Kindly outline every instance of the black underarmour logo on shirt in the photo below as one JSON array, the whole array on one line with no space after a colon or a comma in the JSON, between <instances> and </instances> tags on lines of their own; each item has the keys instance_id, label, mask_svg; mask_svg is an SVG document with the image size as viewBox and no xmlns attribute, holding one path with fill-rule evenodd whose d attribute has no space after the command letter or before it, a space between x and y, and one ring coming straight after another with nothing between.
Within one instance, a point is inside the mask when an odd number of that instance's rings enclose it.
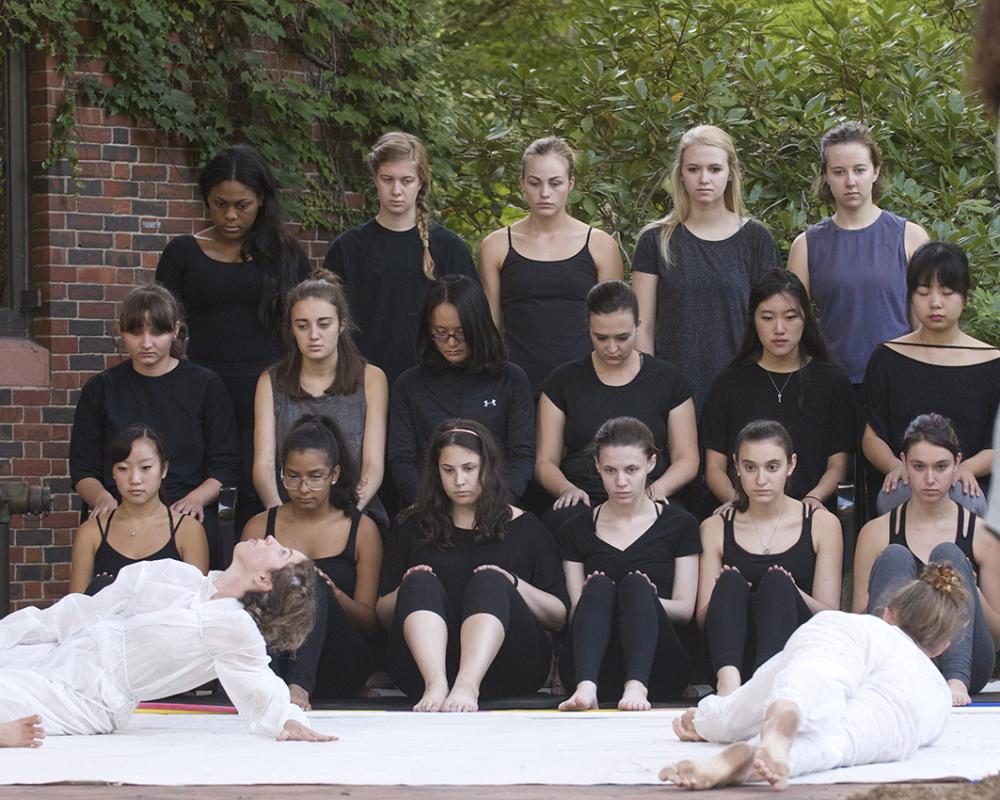
<instances>
[{"instance_id":1,"label":"black underarmour logo on shirt","mask_svg":"<svg viewBox=\"0 0 1000 800\"><path fill-rule=\"evenodd\" d=\"M484 400L483 403L484 408L492 406L495 407L497 406L497 402L496 399L491 399L489 400Z\"/></svg>"}]
</instances>

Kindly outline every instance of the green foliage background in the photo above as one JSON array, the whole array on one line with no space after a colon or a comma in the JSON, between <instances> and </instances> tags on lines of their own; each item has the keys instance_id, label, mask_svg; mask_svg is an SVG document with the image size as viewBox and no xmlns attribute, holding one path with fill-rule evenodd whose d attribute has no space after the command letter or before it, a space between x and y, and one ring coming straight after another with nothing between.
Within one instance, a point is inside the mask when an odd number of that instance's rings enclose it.
<instances>
[{"instance_id":1,"label":"green foliage background","mask_svg":"<svg viewBox=\"0 0 1000 800\"><path fill-rule=\"evenodd\" d=\"M288 192L289 210L299 221L337 233L371 211L348 212L345 191L371 192L359 155L384 130L403 127L424 137L434 156L433 202L442 221L476 244L483 234L524 214L516 182L520 153L529 140L552 132L568 137L581 155L573 212L618 235L627 259L640 227L669 208L669 174L675 145L684 129L704 121L719 124L733 134L742 157L751 212L769 226L784 251L803 227L829 213L811 194L819 135L841 119L862 119L874 129L884 152L888 191L881 204L968 249L978 283L965 320L970 332L1000 344L1000 313L995 304L1000 286L1000 220L990 124L965 75L977 5L975 0L611 0L240 0L21 0L0 6L4 33L56 56L72 91L59 111L56 141L46 168L72 158L75 104L85 103L136 118L193 145L202 160L225 141L250 140L276 165ZM96 59L114 78L110 86L78 71L81 59ZM291 58L275 63L262 57L260 43L275 43Z\"/></svg>"}]
</instances>

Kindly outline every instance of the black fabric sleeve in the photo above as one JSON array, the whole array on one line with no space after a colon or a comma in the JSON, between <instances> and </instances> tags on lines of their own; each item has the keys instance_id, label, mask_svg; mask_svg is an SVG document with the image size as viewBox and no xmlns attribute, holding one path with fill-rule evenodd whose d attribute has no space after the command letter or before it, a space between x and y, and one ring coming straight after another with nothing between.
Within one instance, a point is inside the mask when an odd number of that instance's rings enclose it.
<instances>
[{"instance_id":1,"label":"black fabric sleeve","mask_svg":"<svg viewBox=\"0 0 1000 800\"><path fill-rule=\"evenodd\" d=\"M224 384L214 373L210 373L205 392L205 402L202 421L205 450L205 469L207 477L216 479L224 486L235 486L239 480L241 463L239 434L232 402Z\"/></svg>"},{"instance_id":2,"label":"black fabric sleeve","mask_svg":"<svg viewBox=\"0 0 1000 800\"><path fill-rule=\"evenodd\" d=\"M460 274L469 277L479 284L479 276L469 248L462 238L447 229L442 229L441 234L448 233L446 237L442 236L444 247L444 262L439 269L434 270L439 277L445 274Z\"/></svg>"},{"instance_id":3,"label":"black fabric sleeve","mask_svg":"<svg viewBox=\"0 0 1000 800\"><path fill-rule=\"evenodd\" d=\"M567 372L574 362L556 368L543 382L541 388L541 393L546 395L552 402L557 407L565 414L567 406L566 394Z\"/></svg>"},{"instance_id":4,"label":"black fabric sleeve","mask_svg":"<svg viewBox=\"0 0 1000 800\"><path fill-rule=\"evenodd\" d=\"M699 555L703 552L699 532L698 520L690 513L677 509L677 513L682 516L674 523L678 525L677 541L675 552L677 558L692 555Z\"/></svg>"},{"instance_id":5,"label":"black fabric sleeve","mask_svg":"<svg viewBox=\"0 0 1000 800\"><path fill-rule=\"evenodd\" d=\"M83 478L94 478L104 484L105 478L105 429L103 408L105 404L103 373L92 377L83 387L74 414L69 453L69 462L71 482L74 487Z\"/></svg>"},{"instance_id":6,"label":"black fabric sleeve","mask_svg":"<svg viewBox=\"0 0 1000 800\"><path fill-rule=\"evenodd\" d=\"M671 385L671 393L669 401L669 409L673 410L685 402L693 396L689 383L680 371L674 367L672 371L674 378Z\"/></svg>"},{"instance_id":7,"label":"black fabric sleeve","mask_svg":"<svg viewBox=\"0 0 1000 800\"><path fill-rule=\"evenodd\" d=\"M863 384L865 409L864 414L865 420L873 429L877 435L882 438L893 450L895 446L889 436L891 415L889 405L889 377L886 370L884 351L886 346L881 345L875 349L869 360L865 373Z\"/></svg>"},{"instance_id":8,"label":"black fabric sleeve","mask_svg":"<svg viewBox=\"0 0 1000 800\"><path fill-rule=\"evenodd\" d=\"M661 259L659 248L659 230L652 229L641 234L637 242L632 261L631 272L640 272L659 275Z\"/></svg>"},{"instance_id":9,"label":"black fabric sleeve","mask_svg":"<svg viewBox=\"0 0 1000 800\"><path fill-rule=\"evenodd\" d=\"M853 389L847 376L843 371L835 367L831 367L833 374L831 390L831 454L855 450L859 445L857 438L857 411Z\"/></svg>"},{"instance_id":10,"label":"black fabric sleeve","mask_svg":"<svg viewBox=\"0 0 1000 800\"><path fill-rule=\"evenodd\" d=\"M407 569L411 566L408 562L409 558L410 545L416 528L414 523L408 522L391 530L388 536L380 575L379 596L385 596L398 588Z\"/></svg>"},{"instance_id":11,"label":"black fabric sleeve","mask_svg":"<svg viewBox=\"0 0 1000 800\"><path fill-rule=\"evenodd\" d=\"M392 388L389 421L388 439L389 467L393 483L401 498L403 507L412 504L419 481L419 467L417 463L417 438L412 416L409 376L405 374L398 378Z\"/></svg>"},{"instance_id":12,"label":"black fabric sleeve","mask_svg":"<svg viewBox=\"0 0 1000 800\"><path fill-rule=\"evenodd\" d=\"M307 278L312 270L311 262L303 247L296 241L297 246L296 271L296 278L297 282L301 282Z\"/></svg>"},{"instance_id":13,"label":"black fabric sleeve","mask_svg":"<svg viewBox=\"0 0 1000 800\"><path fill-rule=\"evenodd\" d=\"M546 527L531 512L525 512L523 516L527 518L521 522L524 539L529 549L531 560L530 574L526 576L521 575L517 577L527 579L531 585L558 598L568 610L570 606L560 555L554 539Z\"/></svg>"},{"instance_id":14,"label":"black fabric sleeve","mask_svg":"<svg viewBox=\"0 0 1000 800\"><path fill-rule=\"evenodd\" d=\"M699 443L702 448L707 448L728 455L733 442L728 440L729 418L727 383L727 373L723 372L714 379L701 412L699 423Z\"/></svg>"},{"instance_id":15,"label":"black fabric sleeve","mask_svg":"<svg viewBox=\"0 0 1000 800\"><path fill-rule=\"evenodd\" d=\"M171 291L178 300L182 300L182 290L184 273L185 269L183 260L180 256L179 252L181 245L180 241L176 239L167 243L159 259L155 273L155 281Z\"/></svg>"},{"instance_id":16,"label":"black fabric sleeve","mask_svg":"<svg viewBox=\"0 0 1000 800\"><path fill-rule=\"evenodd\" d=\"M504 401L508 410L506 419L505 438L505 452L508 489L512 497L519 498L523 495L533 474L535 453L535 410L531 388L525 372L515 365L508 363L505 368L507 396Z\"/></svg>"},{"instance_id":17,"label":"black fabric sleeve","mask_svg":"<svg viewBox=\"0 0 1000 800\"><path fill-rule=\"evenodd\" d=\"M344 261L342 249L342 244L339 236L331 245L324 259L324 268L339 276L343 281L344 277Z\"/></svg>"},{"instance_id":18,"label":"black fabric sleeve","mask_svg":"<svg viewBox=\"0 0 1000 800\"><path fill-rule=\"evenodd\" d=\"M561 558L566 561L583 563L584 558L580 550L577 533L582 522L590 519L587 515L579 514L571 517L560 525L555 535L560 551Z\"/></svg>"}]
</instances>

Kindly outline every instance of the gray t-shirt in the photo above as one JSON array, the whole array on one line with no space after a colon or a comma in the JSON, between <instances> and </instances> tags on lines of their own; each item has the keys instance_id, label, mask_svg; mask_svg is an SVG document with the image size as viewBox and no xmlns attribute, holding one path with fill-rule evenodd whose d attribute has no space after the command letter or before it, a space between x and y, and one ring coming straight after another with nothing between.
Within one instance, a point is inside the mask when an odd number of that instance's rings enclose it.
<instances>
[{"instance_id":1,"label":"gray t-shirt","mask_svg":"<svg viewBox=\"0 0 1000 800\"><path fill-rule=\"evenodd\" d=\"M782 266L779 252L771 235L764 226L748 219L738 232L723 241L702 240L679 224L669 242L670 264L665 263L660 252L658 230L648 230L638 239L631 271L658 274L654 356L677 365L692 390L696 409L699 414L713 380L725 368L736 353L745 331L749 290L764 272Z\"/></svg>"}]
</instances>

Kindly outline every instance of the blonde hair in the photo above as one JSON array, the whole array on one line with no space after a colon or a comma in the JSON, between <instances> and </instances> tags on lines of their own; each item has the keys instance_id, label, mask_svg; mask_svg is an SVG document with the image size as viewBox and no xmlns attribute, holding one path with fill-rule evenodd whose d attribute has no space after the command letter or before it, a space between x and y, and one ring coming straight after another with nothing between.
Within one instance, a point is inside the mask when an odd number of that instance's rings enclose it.
<instances>
[{"instance_id":1,"label":"blonde hair","mask_svg":"<svg viewBox=\"0 0 1000 800\"><path fill-rule=\"evenodd\" d=\"M652 230L659 230L659 247L664 263L669 264L669 242L674 230L688 218L691 208L691 201L682 178L683 156L687 148L694 145L717 147L726 152L730 175L724 194L724 201L726 208L736 214L741 221L748 217L743 201L742 192L742 167L732 139L724 130L712 125L699 125L684 132L677 148L671 173L673 208L666 216L647 225L639 234Z\"/></svg>"},{"instance_id":2,"label":"blonde hair","mask_svg":"<svg viewBox=\"0 0 1000 800\"><path fill-rule=\"evenodd\" d=\"M940 563L929 562L922 570L918 578L904 585L892 597L886 607L894 612L896 625L911 637L917 645L928 654L936 654L946 647L968 623L968 611L969 591L963 586L960 575L948 561Z\"/></svg>"},{"instance_id":3,"label":"blonde hair","mask_svg":"<svg viewBox=\"0 0 1000 800\"><path fill-rule=\"evenodd\" d=\"M563 159L567 165L568 177L573 178L575 174L575 153L568 143L564 138L555 135L535 140L525 149L521 162L521 175L524 176L528 159L537 156L554 155Z\"/></svg>"},{"instance_id":4,"label":"blonde hair","mask_svg":"<svg viewBox=\"0 0 1000 800\"><path fill-rule=\"evenodd\" d=\"M416 227L424 248L422 268L424 276L429 280L435 280L435 265L430 251L429 236L430 215L428 201L430 181L428 156L423 143L414 135L402 132L389 132L380 137L373 147L368 157L368 163L372 176L376 175L382 164L392 161L410 161L415 164L419 181L421 185L416 198Z\"/></svg>"}]
</instances>

